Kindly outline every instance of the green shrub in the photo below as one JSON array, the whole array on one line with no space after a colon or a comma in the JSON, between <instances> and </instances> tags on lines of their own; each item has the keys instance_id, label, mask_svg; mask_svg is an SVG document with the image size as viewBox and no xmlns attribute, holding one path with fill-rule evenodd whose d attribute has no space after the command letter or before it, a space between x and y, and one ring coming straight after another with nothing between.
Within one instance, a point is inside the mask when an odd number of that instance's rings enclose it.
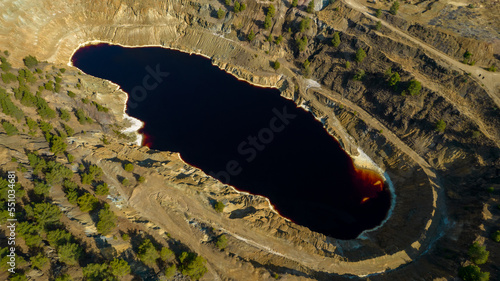
<instances>
[{"instance_id":1,"label":"green shrub","mask_svg":"<svg viewBox=\"0 0 500 281\"><path fill-rule=\"evenodd\" d=\"M296 40L296 44L299 51L301 52L305 50L308 44L308 40L306 36L301 37L303 38L297 38Z\"/></svg>"},{"instance_id":2,"label":"green shrub","mask_svg":"<svg viewBox=\"0 0 500 281\"><path fill-rule=\"evenodd\" d=\"M224 250L227 246L228 245L228 241L227 237L223 234L219 236L216 241L215 244L220 250Z\"/></svg>"},{"instance_id":3,"label":"green shrub","mask_svg":"<svg viewBox=\"0 0 500 281\"><path fill-rule=\"evenodd\" d=\"M50 91L54 91L54 83L51 81L47 81L49 82L44 83L44 89Z\"/></svg>"},{"instance_id":4,"label":"green shrub","mask_svg":"<svg viewBox=\"0 0 500 281\"><path fill-rule=\"evenodd\" d=\"M353 77L353 80L357 81L361 81L364 77L365 75L365 71L361 69L357 70L357 71Z\"/></svg>"},{"instance_id":5,"label":"green shrub","mask_svg":"<svg viewBox=\"0 0 500 281\"><path fill-rule=\"evenodd\" d=\"M29 69L19 69L18 72L18 80L20 83L20 85L25 83L26 82L31 83L29 84L34 84L37 80L35 76L33 74Z\"/></svg>"},{"instance_id":6,"label":"green shrub","mask_svg":"<svg viewBox=\"0 0 500 281\"><path fill-rule=\"evenodd\" d=\"M67 91L67 95L72 98L73 98L77 95L75 93L71 91Z\"/></svg>"},{"instance_id":7,"label":"green shrub","mask_svg":"<svg viewBox=\"0 0 500 281\"><path fill-rule=\"evenodd\" d=\"M409 84L408 88L407 88L406 92L412 96L418 95L420 92L422 88L421 83L418 81L414 79L412 79Z\"/></svg>"},{"instance_id":8,"label":"green shrub","mask_svg":"<svg viewBox=\"0 0 500 281\"><path fill-rule=\"evenodd\" d=\"M102 184L98 185L95 190L96 195L102 196L107 195L109 194L109 190L107 182Z\"/></svg>"},{"instance_id":9,"label":"green shrub","mask_svg":"<svg viewBox=\"0 0 500 281\"><path fill-rule=\"evenodd\" d=\"M23 238L25 240L25 244L30 248L40 247L42 243L42 239L39 234L42 229L39 226L29 222L25 221L18 225L17 230L19 234L19 236Z\"/></svg>"},{"instance_id":10,"label":"green shrub","mask_svg":"<svg viewBox=\"0 0 500 281\"><path fill-rule=\"evenodd\" d=\"M102 177L103 173L102 169L98 166L94 164L91 164L86 170L83 165L83 171L87 170L87 174L91 177L91 181L100 179Z\"/></svg>"},{"instance_id":11,"label":"green shrub","mask_svg":"<svg viewBox=\"0 0 500 281\"><path fill-rule=\"evenodd\" d=\"M240 3L236 0L235 0L234 5L234 11L235 13L239 13L241 11L241 7Z\"/></svg>"},{"instance_id":12,"label":"green shrub","mask_svg":"<svg viewBox=\"0 0 500 281\"><path fill-rule=\"evenodd\" d=\"M276 70L278 70L280 67L280 63L277 59L273 64L273 68Z\"/></svg>"},{"instance_id":13,"label":"green shrub","mask_svg":"<svg viewBox=\"0 0 500 281\"><path fill-rule=\"evenodd\" d=\"M134 165L132 163L128 163L124 165L124 170L128 172L132 172L134 169Z\"/></svg>"},{"instance_id":14,"label":"green shrub","mask_svg":"<svg viewBox=\"0 0 500 281\"><path fill-rule=\"evenodd\" d=\"M471 260L476 264L483 264L487 262L489 255L489 251L486 251L486 247L485 246L481 246L479 243L475 242L469 249L468 254Z\"/></svg>"},{"instance_id":15,"label":"green shrub","mask_svg":"<svg viewBox=\"0 0 500 281\"><path fill-rule=\"evenodd\" d=\"M50 150L55 155L62 153L66 150L67 146L67 144L64 138L56 135L53 135L49 142Z\"/></svg>"},{"instance_id":16,"label":"green shrub","mask_svg":"<svg viewBox=\"0 0 500 281\"><path fill-rule=\"evenodd\" d=\"M226 14L225 11L223 11L220 7L219 10L217 12L217 18L220 19L224 18Z\"/></svg>"},{"instance_id":17,"label":"green shrub","mask_svg":"<svg viewBox=\"0 0 500 281\"><path fill-rule=\"evenodd\" d=\"M98 215L99 219L99 220L96 226L98 232L102 234L103 235L108 235L116 226L116 216L113 212L113 211L109 210L109 205L106 206L106 207L100 210Z\"/></svg>"},{"instance_id":18,"label":"green shrub","mask_svg":"<svg viewBox=\"0 0 500 281\"><path fill-rule=\"evenodd\" d=\"M40 120L39 123L39 128L40 128L42 132L47 133L49 133L53 128L53 126L49 123L42 120Z\"/></svg>"},{"instance_id":19,"label":"green shrub","mask_svg":"<svg viewBox=\"0 0 500 281\"><path fill-rule=\"evenodd\" d=\"M121 183L123 186L127 186L131 183L130 182L127 178L123 178L121 182Z\"/></svg>"},{"instance_id":20,"label":"green shrub","mask_svg":"<svg viewBox=\"0 0 500 281\"><path fill-rule=\"evenodd\" d=\"M38 59L37 61L36 57L29 55L23 59L23 61L26 67L30 68L35 67L38 65Z\"/></svg>"},{"instance_id":21,"label":"green shrub","mask_svg":"<svg viewBox=\"0 0 500 281\"><path fill-rule=\"evenodd\" d=\"M143 176L138 176L140 177L136 180L140 183L144 183L145 181L145 177Z\"/></svg>"},{"instance_id":22,"label":"green shrub","mask_svg":"<svg viewBox=\"0 0 500 281\"><path fill-rule=\"evenodd\" d=\"M270 16L266 16L264 22L264 29L266 29L266 30L270 28L272 24L272 18Z\"/></svg>"},{"instance_id":23,"label":"green shrub","mask_svg":"<svg viewBox=\"0 0 500 281\"><path fill-rule=\"evenodd\" d=\"M3 127L5 131L8 136L17 135L19 132L17 128L11 123L7 121L3 121L2 123L2 127Z\"/></svg>"},{"instance_id":24,"label":"green shrub","mask_svg":"<svg viewBox=\"0 0 500 281\"><path fill-rule=\"evenodd\" d=\"M221 201L217 201L214 205L214 208L217 212L222 213L224 209L225 205Z\"/></svg>"},{"instance_id":25,"label":"green shrub","mask_svg":"<svg viewBox=\"0 0 500 281\"><path fill-rule=\"evenodd\" d=\"M376 17L379 18L380 18L382 14L382 10L380 8L376 10Z\"/></svg>"},{"instance_id":26,"label":"green shrub","mask_svg":"<svg viewBox=\"0 0 500 281\"><path fill-rule=\"evenodd\" d=\"M391 6L389 11L392 15L396 15L399 9L400 4L399 1L395 1Z\"/></svg>"},{"instance_id":27,"label":"green shrub","mask_svg":"<svg viewBox=\"0 0 500 281\"><path fill-rule=\"evenodd\" d=\"M34 268L41 269L46 265L48 261L47 257L45 257L45 255L41 253L38 253L37 255L30 258L31 264L33 269Z\"/></svg>"},{"instance_id":28,"label":"green shrub","mask_svg":"<svg viewBox=\"0 0 500 281\"><path fill-rule=\"evenodd\" d=\"M63 123L63 126L66 133L69 137L72 137L74 134L74 129L67 124Z\"/></svg>"},{"instance_id":29,"label":"green shrub","mask_svg":"<svg viewBox=\"0 0 500 281\"><path fill-rule=\"evenodd\" d=\"M275 5L270 4L270 6L268 7L266 15L272 18L273 16L274 18L276 10L274 6Z\"/></svg>"},{"instance_id":30,"label":"green shrub","mask_svg":"<svg viewBox=\"0 0 500 281\"><path fill-rule=\"evenodd\" d=\"M498 71L497 70L497 67L495 65L491 65L488 69L487 67L487 71L494 72Z\"/></svg>"},{"instance_id":31,"label":"green shrub","mask_svg":"<svg viewBox=\"0 0 500 281\"><path fill-rule=\"evenodd\" d=\"M170 266L168 266L165 270L165 277L168 279L170 279L174 277L177 271L177 268L175 264L174 264Z\"/></svg>"},{"instance_id":32,"label":"green shrub","mask_svg":"<svg viewBox=\"0 0 500 281\"><path fill-rule=\"evenodd\" d=\"M88 172L92 177L95 180L97 180L101 178L103 174L103 173L102 169L98 166L94 164L93 164L88 167Z\"/></svg>"},{"instance_id":33,"label":"green shrub","mask_svg":"<svg viewBox=\"0 0 500 281\"><path fill-rule=\"evenodd\" d=\"M37 113L44 119L51 119L57 116L55 110L51 109L46 101L41 97L36 96L36 101Z\"/></svg>"},{"instance_id":34,"label":"green shrub","mask_svg":"<svg viewBox=\"0 0 500 281\"><path fill-rule=\"evenodd\" d=\"M350 67L350 62L348 61L346 61L344 66L345 66L346 69L349 69Z\"/></svg>"},{"instance_id":35,"label":"green shrub","mask_svg":"<svg viewBox=\"0 0 500 281\"><path fill-rule=\"evenodd\" d=\"M110 142L104 134L101 139L101 141L104 142L102 143L106 145L110 144Z\"/></svg>"},{"instance_id":36,"label":"green shrub","mask_svg":"<svg viewBox=\"0 0 500 281\"><path fill-rule=\"evenodd\" d=\"M69 179L73 176L73 171L69 168L68 168L61 164L53 161L49 161L47 164L47 170L45 174L45 178L48 183L51 184L59 184L63 182L64 180Z\"/></svg>"},{"instance_id":37,"label":"green shrub","mask_svg":"<svg viewBox=\"0 0 500 281\"><path fill-rule=\"evenodd\" d=\"M32 94L29 90L26 90L22 92L21 103L22 104L29 107L36 107L37 105L38 98Z\"/></svg>"},{"instance_id":38,"label":"green shrub","mask_svg":"<svg viewBox=\"0 0 500 281\"><path fill-rule=\"evenodd\" d=\"M92 183L94 179L91 175L87 173L83 173L82 175L81 173L81 180L82 184L87 185L91 184Z\"/></svg>"},{"instance_id":39,"label":"green shrub","mask_svg":"<svg viewBox=\"0 0 500 281\"><path fill-rule=\"evenodd\" d=\"M276 38L275 43L277 45L278 45L282 42L283 38L282 35L280 35Z\"/></svg>"},{"instance_id":40,"label":"green shrub","mask_svg":"<svg viewBox=\"0 0 500 281\"><path fill-rule=\"evenodd\" d=\"M26 117L26 124L27 124L29 129L29 133L30 135L34 135L36 134L36 130L38 127L38 123L32 119L28 117Z\"/></svg>"},{"instance_id":41,"label":"green shrub","mask_svg":"<svg viewBox=\"0 0 500 281\"><path fill-rule=\"evenodd\" d=\"M77 109L75 112L75 116L76 116L79 123L83 125L88 124L86 123L90 124L93 123L91 119L88 117L86 115L82 109Z\"/></svg>"},{"instance_id":42,"label":"green shrub","mask_svg":"<svg viewBox=\"0 0 500 281\"><path fill-rule=\"evenodd\" d=\"M26 281L28 280L25 274L21 273L17 273L17 274L12 275L9 280L12 281Z\"/></svg>"},{"instance_id":43,"label":"green shrub","mask_svg":"<svg viewBox=\"0 0 500 281\"><path fill-rule=\"evenodd\" d=\"M99 200L95 197L89 193L85 193L85 194L79 197L77 202L79 207L82 212L89 212L95 209L97 206L99 202Z\"/></svg>"},{"instance_id":44,"label":"green shrub","mask_svg":"<svg viewBox=\"0 0 500 281\"><path fill-rule=\"evenodd\" d=\"M253 31L254 30L251 30L247 37L248 41L251 42L255 39L255 35Z\"/></svg>"},{"instance_id":45,"label":"green shrub","mask_svg":"<svg viewBox=\"0 0 500 281\"><path fill-rule=\"evenodd\" d=\"M36 195L43 196L45 197L49 195L50 186L44 182L36 181L34 184L34 192Z\"/></svg>"},{"instance_id":46,"label":"green shrub","mask_svg":"<svg viewBox=\"0 0 500 281\"><path fill-rule=\"evenodd\" d=\"M2 81L6 84L9 84L13 82L17 81L17 76L9 72L5 72L7 73L2 73L1 76Z\"/></svg>"},{"instance_id":47,"label":"green shrub","mask_svg":"<svg viewBox=\"0 0 500 281\"><path fill-rule=\"evenodd\" d=\"M203 257L199 256L195 253L183 252L179 258L180 264L179 268L182 274L190 277L195 280L201 279L206 272L207 272L207 268L205 266L206 261Z\"/></svg>"},{"instance_id":48,"label":"green shrub","mask_svg":"<svg viewBox=\"0 0 500 281\"><path fill-rule=\"evenodd\" d=\"M311 23L311 19L309 18L305 18L301 20L299 28L300 32L306 31L305 30L310 28Z\"/></svg>"},{"instance_id":49,"label":"green shrub","mask_svg":"<svg viewBox=\"0 0 500 281\"><path fill-rule=\"evenodd\" d=\"M439 132L444 132L444 131L446 127L446 122L444 120L440 119L440 120L436 122L435 126L435 130Z\"/></svg>"},{"instance_id":50,"label":"green shrub","mask_svg":"<svg viewBox=\"0 0 500 281\"><path fill-rule=\"evenodd\" d=\"M1 64L0 67L2 70L2 71L7 72L11 69L11 65L7 60L7 59L1 56L0 57Z\"/></svg>"},{"instance_id":51,"label":"green shrub","mask_svg":"<svg viewBox=\"0 0 500 281\"><path fill-rule=\"evenodd\" d=\"M377 30L377 31L381 29L382 26L381 21L377 21L376 25L375 26L375 30Z\"/></svg>"},{"instance_id":52,"label":"green shrub","mask_svg":"<svg viewBox=\"0 0 500 281\"><path fill-rule=\"evenodd\" d=\"M366 56L366 55L365 51L361 48L359 48L356 52L355 57L355 61L359 63L363 61L363 60Z\"/></svg>"},{"instance_id":53,"label":"green shrub","mask_svg":"<svg viewBox=\"0 0 500 281\"><path fill-rule=\"evenodd\" d=\"M490 272L481 272L481 271L479 267L475 265L467 265L469 266L461 267L459 270L459 277L465 281L488 281L490 276Z\"/></svg>"},{"instance_id":54,"label":"green shrub","mask_svg":"<svg viewBox=\"0 0 500 281\"><path fill-rule=\"evenodd\" d=\"M69 112L68 111L61 108L59 110L59 115L61 119L67 122L69 121L71 116Z\"/></svg>"},{"instance_id":55,"label":"green shrub","mask_svg":"<svg viewBox=\"0 0 500 281\"><path fill-rule=\"evenodd\" d=\"M115 258L114 260L110 262L110 268L111 272L115 277L120 278L131 273L131 269L129 265L125 260L121 259L117 259Z\"/></svg>"},{"instance_id":56,"label":"green shrub","mask_svg":"<svg viewBox=\"0 0 500 281\"><path fill-rule=\"evenodd\" d=\"M78 203L78 199L80 195L80 194L78 190L70 190L66 192L66 196L68 200L69 203L73 205L77 205Z\"/></svg>"},{"instance_id":57,"label":"green shrub","mask_svg":"<svg viewBox=\"0 0 500 281\"><path fill-rule=\"evenodd\" d=\"M314 2L316 1L312 0L311 0L308 5L306 9L307 12L309 13L313 13L314 11L314 7L315 3Z\"/></svg>"},{"instance_id":58,"label":"green shrub","mask_svg":"<svg viewBox=\"0 0 500 281\"><path fill-rule=\"evenodd\" d=\"M58 248L59 260L69 265L77 265L80 258L82 254L82 250L78 244L73 243L69 243L63 245Z\"/></svg>"},{"instance_id":59,"label":"green shrub","mask_svg":"<svg viewBox=\"0 0 500 281\"><path fill-rule=\"evenodd\" d=\"M73 279L69 276L71 275L66 274L62 274L64 275L58 276L57 279L56 277L54 281L73 281Z\"/></svg>"},{"instance_id":60,"label":"green shrub","mask_svg":"<svg viewBox=\"0 0 500 281\"><path fill-rule=\"evenodd\" d=\"M34 234L26 235L24 238L26 245L30 248L37 248L41 246L43 241L38 232Z\"/></svg>"},{"instance_id":61,"label":"green shrub","mask_svg":"<svg viewBox=\"0 0 500 281\"><path fill-rule=\"evenodd\" d=\"M305 77L309 77L311 73L310 67L310 63L307 58L302 65L303 70L303 74Z\"/></svg>"},{"instance_id":62,"label":"green shrub","mask_svg":"<svg viewBox=\"0 0 500 281\"><path fill-rule=\"evenodd\" d=\"M167 247L163 247L160 252L160 257L163 261L168 262L172 261L175 257L175 253Z\"/></svg>"},{"instance_id":63,"label":"green shrub","mask_svg":"<svg viewBox=\"0 0 500 281\"><path fill-rule=\"evenodd\" d=\"M107 264L103 263L91 263L89 264L83 268L83 275L86 281L114 281L116 280L112 275L111 271L109 269Z\"/></svg>"},{"instance_id":64,"label":"green shrub","mask_svg":"<svg viewBox=\"0 0 500 281\"><path fill-rule=\"evenodd\" d=\"M464 54L463 56L464 60L469 61L467 60L471 59L472 55L472 53L471 53L467 50Z\"/></svg>"},{"instance_id":65,"label":"green shrub","mask_svg":"<svg viewBox=\"0 0 500 281\"><path fill-rule=\"evenodd\" d=\"M138 251L138 256L141 261L146 265L149 266L153 266L156 264L156 260L160 257L155 247L149 239L145 239L143 243L139 246Z\"/></svg>"},{"instance_id":66,"label":"green shrub","mask_svg":"<svg viewBox=\"0 0 500 281\"><path fill-rule=\"evenodd\" d=\"M37 156L36 154L32 153L28 153L28 158L30 166L33 168L33 173L36 175L40 173L41 171L47 167L45 160Z\"/></svg>"},{"instance_id":67,"label":"green shrub","mask_svg":"<svg viewBox=\"0 0 500 281\"><path fill-rule=\"evenodd\" d=\"M58 229L53 231L49 231L47 234L47 240L52 247L57 248L68 243L72 242L73 238L73 236L68 232L64 230Z\"/></svg>"},{"instance_id":68,"label":"green shrub","mask_svg":"<svg viewBox=\"0 0 500 281\"><path fill-rule=\"evenodd\" d=\"M61 219L62 213L56 205L49 203L38 203L33 206L32 210L33 212L33 216L36 220L38 224L45 227L46 226L55 224L59 223L60 219Z\"/></svg>"},{"instance_id":69,"label":"green shrub","mask_svg":"<svg viewBox=\"0 0 500 281\"><path fill-rule=\"evenodd\" d=\"M393 72L392 74L391 72L388 82L389 86L395 88L396 90L398 83L399 83L401 79L399 73L397 72Z\"/></svg>"},{"instance_id":70,"label":"green shrub","mask_svg":"<svg viewBox=\"0 0 500 281\"><path fill-rule=\"evenodd\" d=\"M4 114L8 115L13 117L19 121L23 119L24 119L24 112L15 105L12 101L9 96L5 91L4 89L0 88L0 105Z\"/></svg>"}]
</instances>

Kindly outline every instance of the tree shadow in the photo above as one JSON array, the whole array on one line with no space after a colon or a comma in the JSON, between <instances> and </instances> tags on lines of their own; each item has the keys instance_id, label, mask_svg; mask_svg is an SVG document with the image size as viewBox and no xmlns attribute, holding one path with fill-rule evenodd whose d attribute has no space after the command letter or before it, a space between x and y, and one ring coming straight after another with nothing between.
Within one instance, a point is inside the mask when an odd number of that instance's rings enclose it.
<instances>
[{"instance_id":1,"label":"tree shadow","mask_svg":"<svg viewBox=\"0 0 500 281\"><path fill-rule=\"evenodd\" d=\"M240 219L245 217L256 212L257 210L255 207L251 206L244 209L239 209L232 211L229 217L231 219Z\"/></svg>"},{"instance_id":2,"label":"tree shadow","mask_svg":"<svg viewBox=\"0 0 500 281\"><path fill-rule=\"evenodd\" d=\"M333 58L349 60L351 60L353 56L354 58L355 53L346 51L339 51L341 50L333 52L330 51L324 52L328 55Z\"/></svg>"}]
</instances>

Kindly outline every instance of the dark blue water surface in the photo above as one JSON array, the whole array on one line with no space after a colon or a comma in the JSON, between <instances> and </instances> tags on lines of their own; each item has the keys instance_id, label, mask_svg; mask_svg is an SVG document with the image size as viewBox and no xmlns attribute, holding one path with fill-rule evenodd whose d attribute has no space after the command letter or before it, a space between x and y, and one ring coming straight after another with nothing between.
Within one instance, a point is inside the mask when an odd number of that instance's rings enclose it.
<instances>
[{"instance_id":1,"label":"dark blue water surface","mask_svg":"<svg viewBox=\"0 0 500 281\"><path fill-rule=\"evenodd\" d=\"M281 215L313 230L339 239L352 239L364 230L378 226L385 217L390 206L390 194L387 186L379 176L374 173L355 169L351 159L311 114L297 107L293 102L280 97L278 90L253 86L237 79L212 65L208 58L156 47L130 48L101 44L81 48L74 55L72 59L74 65L88 74L112 81L120 86L129 96L127 114L146 122L142 132L146 137L145 144L154 149L179 152L184 160L240 190L267 197ZM233 213L230 217L237 218L243 214Z\"/></svg>"}]
</instances>

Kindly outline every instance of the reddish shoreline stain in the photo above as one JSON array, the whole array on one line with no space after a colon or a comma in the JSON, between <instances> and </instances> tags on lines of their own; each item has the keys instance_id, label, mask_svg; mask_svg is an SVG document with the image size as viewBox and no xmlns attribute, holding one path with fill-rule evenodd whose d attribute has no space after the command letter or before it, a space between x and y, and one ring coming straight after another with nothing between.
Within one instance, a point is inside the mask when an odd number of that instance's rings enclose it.
<instances>
[{"instance_id":1,"label":"reddish shoreline stain","mask_svg":"<svg viewBox=\"0 0 500 281\"><path fill-rule=\"evenodd\" d=\"M353 167L351 174L353 185L356 191L357 197L361 205L369 200L377 198L381 192L388 192L388 186L382 177L376 172L371 170L360 168Z\"/></svg>"},{"instance_id":2,"label":"reddish shoreline stain","mask_svg":"<svg viewBox=\"0 0 500 281\"><path fill-rule=\"evenodd\" d=\"M143 135L142 142L142 146L145 146L151 149L153 146L153 137L149 134L148 134L141 129L140 128L139 133Z\"/></svg>"}]
</instances>

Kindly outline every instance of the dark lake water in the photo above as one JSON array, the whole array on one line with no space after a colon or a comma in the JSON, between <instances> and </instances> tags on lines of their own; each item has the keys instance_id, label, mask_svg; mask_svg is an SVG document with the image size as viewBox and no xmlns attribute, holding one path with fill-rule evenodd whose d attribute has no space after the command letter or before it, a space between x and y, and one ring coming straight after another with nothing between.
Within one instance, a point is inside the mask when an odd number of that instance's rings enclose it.
<instances>
[{"instance_id":1,"label":"dark lake water","mask_svg":"<svg viewBox=\"0 0 500 281\"><path fill-rule=\"evenodd\" d=\"M237 79L212 65L208 58L156 47L130 48L101 44L80 48L72 58L73 64L87 74L109 80L119 85L129 96L127 114L146 122L142 132L145 136L145 144L154 149L179 152L183 160L240 190L267 197L281 215L312 230L340 239L353 239L363 231L379 225L386 216L390 206L390 194L387 184L375 173L355 169L351 159L341 148L337 142L310 113L296 107L293 102L280 97L278 90L253 86ZM242 215L234 213L232 218Z\"/></svg>"}]
</instances>

